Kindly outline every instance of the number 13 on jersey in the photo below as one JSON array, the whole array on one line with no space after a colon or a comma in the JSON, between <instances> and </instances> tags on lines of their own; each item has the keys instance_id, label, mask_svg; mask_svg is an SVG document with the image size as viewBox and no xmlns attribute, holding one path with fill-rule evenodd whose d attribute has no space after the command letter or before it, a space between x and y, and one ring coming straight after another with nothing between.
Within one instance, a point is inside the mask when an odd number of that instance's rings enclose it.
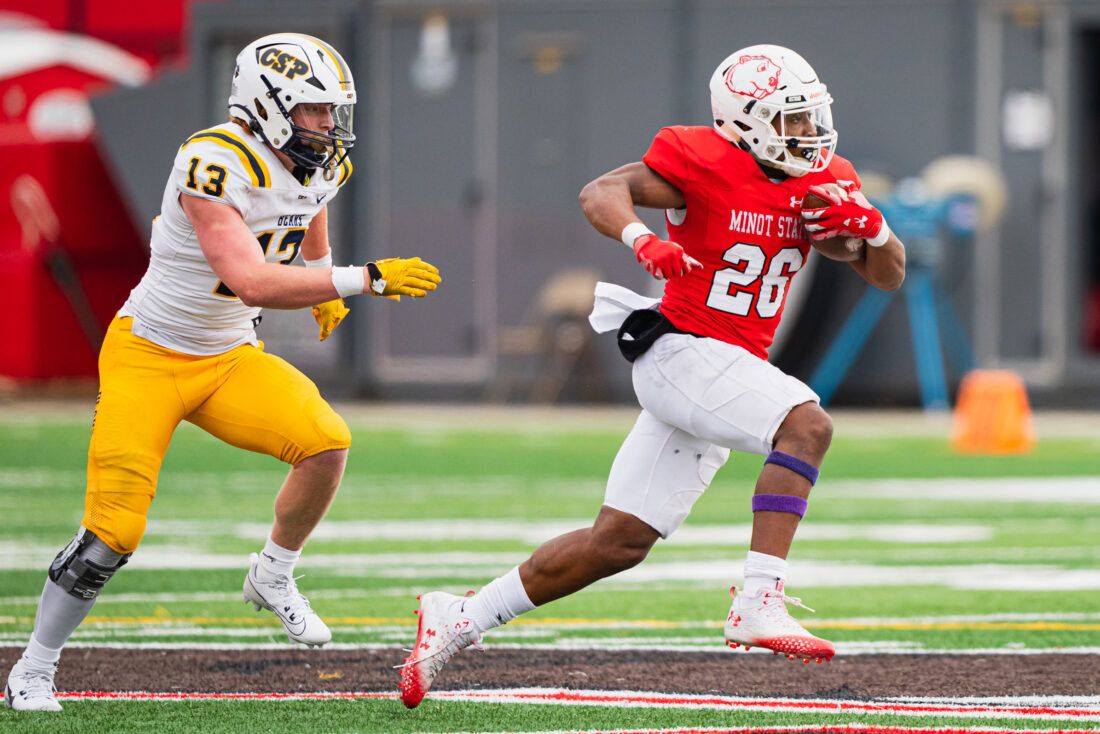
<instances>
[{"instance_id":1,"label":"number 13 on jersey","mask_svg":"<svg viewBox=\"0 0 1100 734\"><path fill-rule=\"evenodd\" d=\"M715 271L706 305L722 312L748 317L754 309L759 318L774 318L782 305L787 285L791 278L804 265L804 257L798 248L783 248L769 260L763 249L757 245L740 242L735 244L723 253L723 260L734 266Z\"/></svg>"}]
</instances>

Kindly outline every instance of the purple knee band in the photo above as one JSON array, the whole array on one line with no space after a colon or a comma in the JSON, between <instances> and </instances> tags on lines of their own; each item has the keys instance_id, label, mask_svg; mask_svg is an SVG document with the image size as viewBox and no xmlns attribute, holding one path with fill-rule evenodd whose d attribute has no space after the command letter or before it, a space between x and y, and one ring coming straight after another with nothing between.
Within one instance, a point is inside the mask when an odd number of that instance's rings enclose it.
<instances>
[{"instance_id":1,"label":"purple knee band","mask_svg":"<svg viewBox=\"0 0 1100 734\"><path fill-rule=\"evenodd\" d=\"M809 481L811 486L815 484L819 475L819 469L804 461L793 456L780 451L773 451L766 457L765 464L775 464L783 467L803 477Z\"/></svg>"},{"instance_id":2,"label":"purple knee band","mask_svg":"<svg viewBox=\"0 0 1100 734\"><path fill-rule=\"evenodd\" d=\"M752 499L752 512L767 511L788 513L798 515L800 518L804 516L808 506L807 500L800 497L785 495L763 494L755 494Z\"/></svg>"}]
</instances>

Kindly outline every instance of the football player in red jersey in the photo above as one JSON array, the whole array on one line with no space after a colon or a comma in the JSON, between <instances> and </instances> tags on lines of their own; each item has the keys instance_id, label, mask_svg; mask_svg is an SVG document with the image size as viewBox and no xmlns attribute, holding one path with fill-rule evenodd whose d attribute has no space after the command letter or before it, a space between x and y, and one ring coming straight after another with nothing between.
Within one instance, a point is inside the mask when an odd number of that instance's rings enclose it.
<instances>
[{"instance_id":1,"label":"football player in red jersey","mask_svg":"<svg viewBox=\"0 0 1100 734\"><path fill-rule=\"evenodd\" d=\"M872 286L897 290L904 277L905 248L859 191L859 178L849 162L834 154L837 138L830 116L831 97L809 64L796 52L773 45L758 45L734 53L717 68L710 82L714 127L671 127L660 130L642 161L628 164L597 178L581 191L581 205L592 226L606 236L623 241L652 276L667 280L659 303L610 284L599 285L592 322L599 331L619 328L620 347L633 365L633 383L643 410L612 465L604 503L592 527L554 538L537 549L529 559L467 599L439 592L422 595L417 645L403 667L401 689L405 705L417 706L445 662L457 651L478 641L482 633L522 613L640 563L657 540L675 532L733 450L765 455L752 502L753 528L742 589L735 594L725 628L727 645L764 647L794 659L825 661L834 656L834 645L809 633L788 614L787 603L802 604L784 593L789 548L832 435L832 422L810 388L765 361L783 310L788 284L808 257L811 239L845 237L865 240L860 257L849 264ZM636 206L666 209L669 239L661 239L638 220ZM829 205L803 211L802 199L811 190Z\"/></svg>"}]
</instances>

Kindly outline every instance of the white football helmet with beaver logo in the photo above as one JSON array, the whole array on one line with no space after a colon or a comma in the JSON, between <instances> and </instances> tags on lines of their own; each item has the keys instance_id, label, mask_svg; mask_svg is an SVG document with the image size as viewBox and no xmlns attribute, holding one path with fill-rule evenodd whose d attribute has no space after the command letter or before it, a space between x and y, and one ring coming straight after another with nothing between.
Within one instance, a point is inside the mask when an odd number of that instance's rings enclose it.
<instances>
[{"instance_id":1,"label":"white football helmet with beaver logo","mask_svg":"<svg viewBox=\"0 0 1100 734\"><path fill-rule=\"evenodd\" d=\"M801 176L827 167L837 142L830 109L832 98L812 67L796 52L778 45L762 44L742 49L730 55L717 68L709 81L714 125L718 132L752 154L763 164L780 170L792 176ZM787 133L787 121L804 112L812 122L817 134L808 136Z\"/></svg>"},{"instance_id":2,"label":"white football helmet with beaver logo","mask_svg":"<svg viewBox=\"0 0 1100 734\"><path fill-rule=\"evenodd\" d=\"M253 132L270 145L289 156L297 164L309 168L336 169L354 144L355 137L352 131L352 110L356 100L354 81L349 68L341 56L331 45L315 37L297 33L279 33L257 39L244 48L237 57L228 105L231 114L245 121ZM296 105L303 104L331 104L335 128L328 133L309 130L293 123L290 113Z\"/></svg>"}]
</instances>

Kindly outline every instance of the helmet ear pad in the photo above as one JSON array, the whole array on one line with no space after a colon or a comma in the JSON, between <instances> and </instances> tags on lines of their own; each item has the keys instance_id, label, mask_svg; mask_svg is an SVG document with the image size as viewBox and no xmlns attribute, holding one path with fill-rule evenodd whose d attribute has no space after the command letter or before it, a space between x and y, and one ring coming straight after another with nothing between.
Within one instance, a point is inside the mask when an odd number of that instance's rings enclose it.
<instances>
[{"instance_id":1,"label":"helmet ear pad","mask_svg":"<svg viewBox=\"0 0 1100 734\"><path fill-rule=\"evenodd\" d=\"M266 121L269 117L267 109L262 103L259 98L253 98L253 105L256 111L256 115ZM259 124L257 121L257 127Z\"/></svg>"}]
</instances>

